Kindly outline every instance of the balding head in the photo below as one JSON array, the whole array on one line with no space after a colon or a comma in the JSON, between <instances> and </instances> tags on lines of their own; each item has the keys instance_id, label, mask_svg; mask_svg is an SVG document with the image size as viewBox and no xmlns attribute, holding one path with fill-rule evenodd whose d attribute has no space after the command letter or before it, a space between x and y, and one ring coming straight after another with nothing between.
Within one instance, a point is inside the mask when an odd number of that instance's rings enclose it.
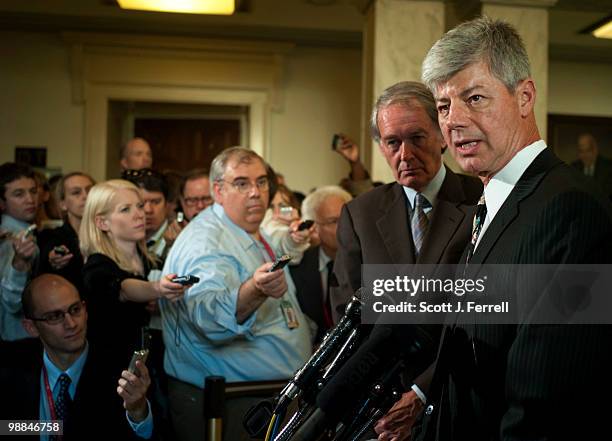
<instances>
[{"instance_id":1,"label":"balding head","mask_svg":"<svg viewBox=\"0 0 612 441\"><path fill-rule=\"evenodd\" d=\"M590 166L594 164L597 158L598 154L598 148L597 143L593 135L589 133L584 133L578 136L578 157L582 162L586 166Z\"/></svg>"},{"instance_id":2,"label":"balding head","mask_svg":"<svg viewBox=\"0 0 612 441\"><path fill-rule=\"evenodd\" d=\"M53 274L46 273L39 276L32 280L26 287L22 295L22 305L25 317L37 317L40 313L40 298L50 292L63 292L68 293L72 296L80 299L80 294L74 285L63 277Z\"/></svg>"},{"instance_id":3,"label":"balding head","mask_svg":"<svg viewBox=\"0 0 612 441\"><path fill-rule=\"evenodd\" d=\"M40 339L51 361L62 370L67 369L83 351L86 345L87 317L87 311L76 288L68 281L60 276L51 274L44 274L30 281L23 294L22 300L25 317L22 324L30 336Z\"/></svg>"},{"instance_id":4,"label":"balding head","mask_svg":"<svg viewBox=\"0 0 612 441\"><path fill-rule=\"evenodd\" d=\"M146 168L151 168L153 160L152 153L149 143L145 139L136 137L126 143L121 152L121 157L120 164L123 169L128 170L140 170Z\"/></svg>"}]
</instances>

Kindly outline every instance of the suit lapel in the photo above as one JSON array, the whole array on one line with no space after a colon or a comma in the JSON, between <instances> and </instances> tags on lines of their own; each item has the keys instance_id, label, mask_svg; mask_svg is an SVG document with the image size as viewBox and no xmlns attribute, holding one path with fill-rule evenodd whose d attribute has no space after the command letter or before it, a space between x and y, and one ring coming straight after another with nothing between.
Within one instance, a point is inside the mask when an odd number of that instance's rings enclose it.
<instances>
[{"instance_id":1,"label":"suit lapel","mask_svg":"<svg viewBox=\"0 0 612 441\"><path fill-rule=\"evenodd\" d=\"M540 153L525 171L485 232L469 264L476 264L485 262L495 245L502 236L506 229L519 214L521 201L533 193L544 177L552 168L562 163L547 147Z\"/></svg>"},{"instance_id":2,"label":"suit lapel","mask_svg":"<svg viewBox=\"0 0 612 441\"><path fill-rule=\"evenodd\" d=\"M380 215L376 223L378 229L393 263L414 263L414 246L411 238L412 236L409 227L406 198L402 186L396 183L390 189L385 196L381 200L379 206Z\"/></svg>"},{"instance_id":3,"label":"suit lapel","mask_svg":"<svg viewBox=\"0 0 612 441\"><path fill-rule=\"evenodd\" d=\"M452 171L447 168L445 179L439 191L431 217L431 222L423 244L422 251L416 263L436 263L440 261L444 251L450 242L453 236L462 222L467 213L458 207L465 199L465 197L460 180Z\"/></svg>"}]
</instances>

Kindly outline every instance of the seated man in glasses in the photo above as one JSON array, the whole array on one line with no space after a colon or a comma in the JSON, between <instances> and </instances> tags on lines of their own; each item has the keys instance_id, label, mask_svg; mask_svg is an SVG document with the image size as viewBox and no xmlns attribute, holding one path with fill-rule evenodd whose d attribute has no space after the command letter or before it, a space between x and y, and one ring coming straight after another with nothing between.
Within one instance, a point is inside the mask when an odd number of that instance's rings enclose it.
<instances>
[{"instance_id":1,"label":"seated man in glasses","mask_svg":"<svg viewBox=\"0 0 612 441\"><path fill-rule=\"evenodd\" d=\"M297 301L295 287L286 268L271 272L272 262L280 256L278 244L261 232L260 226L268 206L270 184L263 159L248 148L235 147L222 151L213 161L210 175L215 203L192 220L179 236L167 258L163 273L170 271L180 275L195 275L201 280L186 292L184 300L176 303L160 302L166 351L165 368L169 377L169 397L171 417L179 440L201 440L206 436L202 415L204 378L211 375L224 376L227 382L274 380L288 379L309 358L311 350L311 331ZM245 411L260 398L230 400L226 403L227 415L224 421L224 439L234 441L250 439L243 431L241 421Z\"/></svg>"},{"instance_id":2,"label":"seated man in glasses","mask_svg":"<svg viewBox=\"0 0 612 441\"><path fill-rule=\"evenodd\" d=\"M150 382L147 367L140 360L136 365L136 375L124 370L117 384L117 372L107 370L103 360L97 359L95 348L89 346L86 339L87 323L86 307L75 287L60 275L44 274L31 281L24 291L22 300L25 317L23 325L29 335L38 339L7 343L2 349L2 365L0 369L0 388L2 392L0 403L0 419L20 420L63 421L64 441L90 439L93 433L98 437L120 439L148 439L152 437L153 423L151 411L145 395ZM117 395L123 399L123 407ZM48 439L46 435L41 435L41 439ZM126 369L130 361L126 359Z\"/></svg>"},{"instance_id":3,"label":"seated man in glasses","mask_svg":"<svg viewBox=\"0 0 612 441\"><path fill-rule=\"evenodd\" d=\"M181 186L180 193L180 201L185 219L190 222L197 214L213 204L213 200L210 189L210 182L209 175L205 171L196 169L189 173L185 178Z\"/></svg>"}]
</instances>

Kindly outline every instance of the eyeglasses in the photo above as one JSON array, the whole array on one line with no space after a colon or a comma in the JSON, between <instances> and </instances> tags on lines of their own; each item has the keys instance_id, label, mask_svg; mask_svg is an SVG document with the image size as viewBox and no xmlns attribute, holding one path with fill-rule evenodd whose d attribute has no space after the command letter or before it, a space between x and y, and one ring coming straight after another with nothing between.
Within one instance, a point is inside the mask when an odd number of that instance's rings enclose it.
<instances>
[{"instance_id":1,"label":"eyeglasses","mask_svg":"<svg viewBox=\"0 0 612 441\"><path fill-rule=\"evenodd\" d=\"M65 319L65 315L68 314L72 317L79 317L84 311L85 301L80 301L73 304L65 311L61 310L53 311L43 314L43 316L37 318L35 317L27 317L31 320L36 321L43 321L50 325L54 325L58 324L63 323Z\"/></svg>"},{"instance_id":2,"label":"eyeglasses","mask_svg":"<svg viewBox=\"0 0 612 441\"><path fill-rule=\"evenodd\" d=\"M148 177L153 176L159 178L163 178L163 175L156 171L149 168L144 168L146 169L141 169L137 170L131 169L123 170L121 175L122 179L126 179L128 180L136 178Z\"/></svg>"},{"instance_id":3,"label":"eyeglasses","mask_svg":"<svg viewBox=\"0 0 612 441\"><path fill-rule=\"evenodd\" d=\"M203 196L201 197L187 197L183 199L184 202L186 206L195 206L199 203L201 203L205 205L211 205L213 201L212 197L210 196Z\"/></svg>"},{"instance_id":4,"label":"eyeglasses","mask_svg":"<svg viewBox=\"0 0 612 441\"><path fill-rule=\"evenodd\" d=\"M327 226L334 225L338 223L339 218L331 218L320 221L316 221L317 224L323 226Z\"/></svg>"},{"instance_id":5,"label":"eyeglasses","mask_svg":"<svg viewBox=\"0 0 612 441\"><path fill-rule=\"evenodd\" d=\"M256 179L255 184L246 179L237 179L232 182L226 181L222 179L220 180L229 184L237 190L242 194L246 194L250 193L255 186L261 191L265 191L269 190L269 181L267 177L263 176Z\"/></svg>"}]
</instances>

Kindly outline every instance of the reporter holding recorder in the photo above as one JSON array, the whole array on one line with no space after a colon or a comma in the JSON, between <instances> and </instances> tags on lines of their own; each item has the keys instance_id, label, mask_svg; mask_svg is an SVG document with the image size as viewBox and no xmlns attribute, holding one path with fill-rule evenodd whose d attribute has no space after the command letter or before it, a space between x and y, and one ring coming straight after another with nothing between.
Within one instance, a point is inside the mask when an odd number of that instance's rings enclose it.
<instances>
[{"instance_id":1,"label":"reporter holding recorder","mask_svg":"<svg viewBox=\"0 0 612 441\"><path fill-rule=\"evenodd\" d=\"M203 414L204 378L211 375L224 376L227 382L281 380L289 379L311 354L311 328L297 301L295 287L287 269L268 272L281 253L279 243L261 231L261 225L270 197L270 183L263 159L251 150L239 146L222 151L212 162L210 175L215 203L192 220L178 237L166 260L164 272L198 276L201 280L187 292L183 301L174 303L160 301L166 350L164 366L169 378L169 395L170 411L177 439L181 441L202 440L205 435ZM224 420L224 439L228 441L250 440L242 427L242 418L251 405L261 400L260 396L228 399L226 403L227 414Z\"/></svg>"},{"instance_id":2,"label":"reporter holding recorder","mask_svg":"<svg viewBox=\"0 0 612 441\"><path fill-rule=\"evenodd\" d=\"M64 222L63 226L50 230L43 230L37 239L40 251L40 261L37 270L37 274L51 273L60 275L76 286L78 290L82 291L82 271L84 263L80 250L78 234L88 194L91 188L95 185L95 181L87 174L80 172L72 172L63 176L58 183L57 190L57 198Z\"/></svg>"},{"instance_id":3,"label":"reporter holding recorder","mask_svg":"<svg viewBox=\"0 0 612 441\"><path fill-rule=\"evenodd\" d=\"M84 284L89 313L89 341L107 354L109 362L118 367L125 367L126 360L129 361L133 351L141 347L141 330L148 322L148 312L144 309L147 302L161 297L174 301L180 298L188 287L170 281L175 275L167 275L154 282L147 281L147 274L156 264L145 247L145 219L141 192L134 184L123 180L112 180L95 185L90 191L85 208L80 229L81 250L86 261L83 271Z\"/></svg>"}]
</instances>

